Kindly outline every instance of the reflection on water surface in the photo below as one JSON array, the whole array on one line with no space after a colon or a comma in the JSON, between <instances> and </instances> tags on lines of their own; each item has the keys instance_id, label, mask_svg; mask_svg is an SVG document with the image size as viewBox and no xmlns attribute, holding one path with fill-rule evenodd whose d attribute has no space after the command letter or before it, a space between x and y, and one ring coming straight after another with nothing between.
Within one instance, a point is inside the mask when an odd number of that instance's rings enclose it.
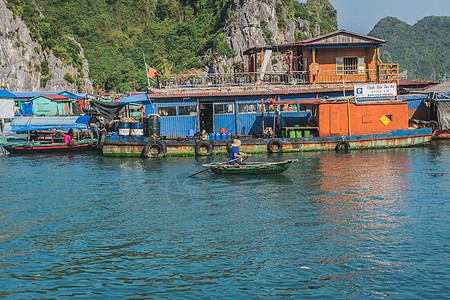
<instances>
[{"instance_id":1,"label":"reflection on water surface","mask_svg":"<svg viewBox=\"0 0 450 300\"><path fill-rule=\"evenodd\" d=\"M388 298L443 298L448 288L448 210L450 147L442 142L425 147L340 153L328 152L285 154L278 156L256 155L254 160L276 160L298 158L300 162L281 175L224 177L205 172L193 178L186 177L199 171L205 159L177 158L150 160L127 158L106 158L94 154L68 155L44 155L0 158L0 295L11 298L63 298L85 296L92 298L186 297L298 297L308 295L319 298L367 297Z\"/></svg>"}]
</instances>

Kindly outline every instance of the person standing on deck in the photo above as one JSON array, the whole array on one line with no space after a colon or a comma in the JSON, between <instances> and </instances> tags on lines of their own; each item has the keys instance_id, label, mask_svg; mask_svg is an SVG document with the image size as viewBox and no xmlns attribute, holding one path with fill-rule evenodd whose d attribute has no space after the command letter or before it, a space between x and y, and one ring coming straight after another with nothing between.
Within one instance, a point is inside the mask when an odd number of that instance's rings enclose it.
<instances>
[{"instance_id":1,"label":"person standing on deck","mask_svg":"<svg viewBox=\"0 0 450 300\"><path fill-rule=\"evenodd\" d=\"M238 165L242 164L242 161L240 159L245 157L249 157L252 155L250 154L246 154L242 152L240 152L239 148L241 145L241 141L238 139L234 139L232 142L231 146L232 148L231 149L229 163L231 165Z\"/></svg>"}]
</instances>

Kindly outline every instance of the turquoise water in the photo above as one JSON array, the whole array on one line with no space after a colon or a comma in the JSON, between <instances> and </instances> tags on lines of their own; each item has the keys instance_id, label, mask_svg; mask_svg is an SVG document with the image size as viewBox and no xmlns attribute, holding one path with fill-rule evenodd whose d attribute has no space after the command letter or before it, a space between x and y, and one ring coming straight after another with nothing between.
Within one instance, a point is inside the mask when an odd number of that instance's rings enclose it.
<instances>
[{"instance_id":1,"label":"turquoise water","mask_svg":"<svg viewBox=\"0 0 450 300\"><path fill-rule=\"evenodd\" d=\"M201 164L209 160L170 158L166 160L107 158L95 154L18 156L0 157L0 296L12 299L37 298L221 298L276 298L280 297L334 299L350 298L439 299L446 298L449 290L449 248L450 142L444 140L424 147L342 153L328 152L285 154L278 156L257 155L251 158L255 161L299 158L299 162L282 175L244 177L224 177L205 172L193 178L186 177L202 169Z\"/></svg>"}]
</instances>

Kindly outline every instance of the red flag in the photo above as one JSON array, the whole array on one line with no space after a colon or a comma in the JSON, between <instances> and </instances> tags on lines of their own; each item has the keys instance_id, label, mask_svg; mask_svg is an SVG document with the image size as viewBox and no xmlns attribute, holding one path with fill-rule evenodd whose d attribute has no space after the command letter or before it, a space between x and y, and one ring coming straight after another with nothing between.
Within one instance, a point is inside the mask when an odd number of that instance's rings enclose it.
<instances>
[{"instance_id":1,"label":"red flag","mask_svg":"<svg viewBox=\"0 0 450 300\"><path fill-rule=\"evenodd\" d=\"M99 90L99 85L97 81L97 90Z\"/></svg>"},{"instance_id":2,"label":"red flag","mask_svg":"<svg viewBox=\"0 0 450 300\"><path fill-rule=\"evenodd\" d=\"M100 97L102 97L102 91L100 89Z\"/></svg>"},{"instance_id":3,"label":"red flag","mask_svg":"<svg viewBox=\"0 0 450 300\"><path fill-rule=\"evenodd\" d=\"M149 67L148 72L148 77L151 78L155 77L155 76L159 75L157 71L154 69Z\"/></svg>"},{"instance_id":4,"label":"red flag","mask_svg":"<svg viewBox=\"0 0 450 300\"><path fill-rule=\"evenodd\" d=\"M88 94L88 86L86 89L86 94Z\"/></svg>"}]
</instances>

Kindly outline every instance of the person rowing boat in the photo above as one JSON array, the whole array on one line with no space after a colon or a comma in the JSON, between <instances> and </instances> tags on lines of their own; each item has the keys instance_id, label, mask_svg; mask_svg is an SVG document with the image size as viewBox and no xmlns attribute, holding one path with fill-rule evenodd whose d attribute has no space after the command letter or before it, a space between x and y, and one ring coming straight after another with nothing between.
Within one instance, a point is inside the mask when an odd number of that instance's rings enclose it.
<instances>
[{"instance_id":1,"label":"person rowing boat","mask_svg":"<svg viewBox=\"0 0 450 300\"><path fill-rule=\"evenodd\" d=\"M250 157L252 155L250 154L246 154L240 151L239 148L241 145L241 141L238 139L234 139L232 142L231 146L232 148L231 149L229 163L231 165L241 165L243 161L242 159L246 157Z\"/></svg>"}]
</instances>

